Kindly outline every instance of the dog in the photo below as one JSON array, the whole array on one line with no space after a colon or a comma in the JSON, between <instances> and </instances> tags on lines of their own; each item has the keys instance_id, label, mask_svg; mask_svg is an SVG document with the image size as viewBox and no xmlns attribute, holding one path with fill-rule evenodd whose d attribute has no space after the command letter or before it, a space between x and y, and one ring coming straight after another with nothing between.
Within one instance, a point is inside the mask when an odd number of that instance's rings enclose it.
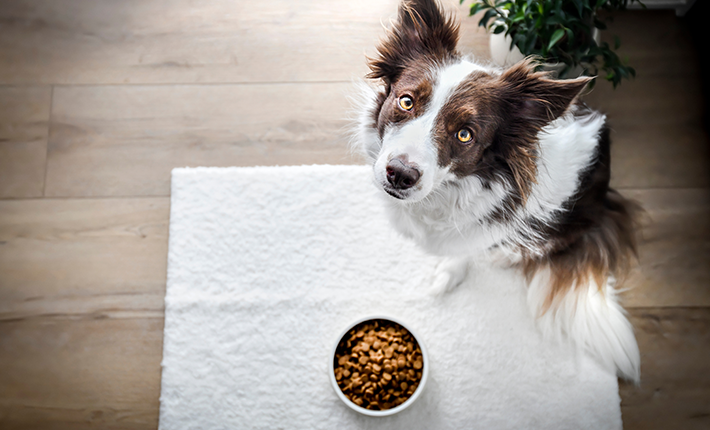
<instances>
[{"instance_id":1,"label":"dog","mask_svg":"<svg viewBox=\"0 0 710 430\"><path fill-rule=\"evenodd\" d=\"M605 116L580 102L580 96L593 77L559 80L536 70L536 61L529 58L507 69L487 65L457 52L458 23L433 0L404 0L392 25L378 47L376 56L368 60L372 85L364 84L353 142L372 166L374 183L382 192L394 228L430 253L445 256L433 277L434 288L445 292L461 283L475 262L501 261L522 271L528 283L527 302L544 336L562 336L594 356L619 376L639 383L640 356L633 329L618 301L617 279L621 279L635 257L635 220L638 207L610 188L610 133Z\"/></svg>"}]
</instances>

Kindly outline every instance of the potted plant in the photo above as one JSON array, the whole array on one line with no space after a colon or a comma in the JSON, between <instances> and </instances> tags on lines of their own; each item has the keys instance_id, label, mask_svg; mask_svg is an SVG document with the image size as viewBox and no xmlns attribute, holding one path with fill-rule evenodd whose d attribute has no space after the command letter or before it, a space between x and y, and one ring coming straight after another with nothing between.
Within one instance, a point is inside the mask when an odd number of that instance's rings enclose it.
<instances>
[{"instance_id":1,"label":"potted plant","mask_svg":"<svg viewBox=\"0 0 710 430\"><path fill-rule=\"evenodd\" d=\"M551 64L560 78L582 75L595 76L601 74L616 87L623 78L635 77L635 70L624 63L614 51L620 47L620 40L615 35L613 48L606 42L599 42L597 31L607 29L607 22L611 20L611 12L626 9L627 5L636 1L642 4L639 0L476 0L470 7L470 16L485 11L478 24L492 32L491 47L500 44L501 37L505 37L507 49L511 50L518 49L521 57L531 55L539 57L544 63Z\"/></svg>"}]
</instances>

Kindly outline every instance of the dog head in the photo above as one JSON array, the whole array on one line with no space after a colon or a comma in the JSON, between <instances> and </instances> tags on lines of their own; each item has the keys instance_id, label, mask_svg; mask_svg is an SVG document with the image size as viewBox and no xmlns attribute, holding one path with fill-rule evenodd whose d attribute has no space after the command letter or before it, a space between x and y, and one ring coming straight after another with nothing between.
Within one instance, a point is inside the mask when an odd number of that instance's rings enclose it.
<instances>
[{"instance_id":1,"label":"dog head","mask_svg":"<svg viewBox=\"0 0 710 430\"><path fill-rule=\"evenodd\" d=\"M379 80L383 84L369 106L365 126L368 130L366 150L374 167L375 181L392 197L405 202L416 202L424 199L443 185L474 174L484 182L503 181L515 195L524 200L536 178L537 135L544 127L564 113L591 79L583 78L562 81L549 78L547 74L535 71L535 63L528 59L507 70L479 65L457 53L458 25L451 16L444 14L434 0L405 0L400 6L397 20L378 47L378 56L369 60L370 78Z\"/></svg>"}]
</instances>

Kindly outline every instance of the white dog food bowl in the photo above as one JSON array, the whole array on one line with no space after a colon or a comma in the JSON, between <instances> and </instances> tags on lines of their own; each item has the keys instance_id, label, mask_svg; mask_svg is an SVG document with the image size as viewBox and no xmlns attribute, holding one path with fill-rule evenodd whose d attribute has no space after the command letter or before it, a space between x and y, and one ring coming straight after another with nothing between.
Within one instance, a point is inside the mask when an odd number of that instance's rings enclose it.
<instances>
[{"instance_id":1,"label":"white dog food bowl","mask_svg":"<svg viewBox=\"0 0 710 430\"><path fill-rule=\"evenodd\" d=\"M420 338L409 326L394 318L386 316L370 316L360 319L349 325L341 332L333 346L330 356L329 365L330 381L337 396L350 408L364 415L379 417L392 415L404 410L414 403L423 391L427 380L429 369L429 364L426 349ZM342 340L357 326L375 320L382 320L393 323L400 326L408 331L412 336L420 348L422 357L421 377L418 385L416 389L408 399L402 403L389 409L375 410L359 406L344 394L339 385L336 376L336 368L340 366L336 362L336 353Z\"/></svg>"}]
</instances>

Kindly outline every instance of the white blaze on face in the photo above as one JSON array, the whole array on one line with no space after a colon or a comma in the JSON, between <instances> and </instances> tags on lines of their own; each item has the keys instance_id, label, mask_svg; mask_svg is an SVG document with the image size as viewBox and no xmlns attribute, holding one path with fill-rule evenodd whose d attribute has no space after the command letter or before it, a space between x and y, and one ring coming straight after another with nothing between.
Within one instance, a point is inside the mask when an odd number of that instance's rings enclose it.
<instances>
[{"instance_id":1,"label":"white blaze on face","mask_svg":"<svg viewBox=\"0 0 710 430\"><path fill-rule=\"evenodd\" d=\"M413 120L405 122L403 126L392 125L386 127L382 142L382 148L374 167L376 181L385 188L389 188L386 172L387 163L391 160L398 157L406 157L409 163L416 165L421 176L417 184L411 188L400 192L406 201L413 202L424 198L448 175L448 168L442 168L438 166L438 148L433 136L435 121L439 113L454 91L468 75L477 70L486 71L483 67L462 59L457 63L446 66L436 72L432 96L425 113Z\"/></svg>"}]
</instances>

